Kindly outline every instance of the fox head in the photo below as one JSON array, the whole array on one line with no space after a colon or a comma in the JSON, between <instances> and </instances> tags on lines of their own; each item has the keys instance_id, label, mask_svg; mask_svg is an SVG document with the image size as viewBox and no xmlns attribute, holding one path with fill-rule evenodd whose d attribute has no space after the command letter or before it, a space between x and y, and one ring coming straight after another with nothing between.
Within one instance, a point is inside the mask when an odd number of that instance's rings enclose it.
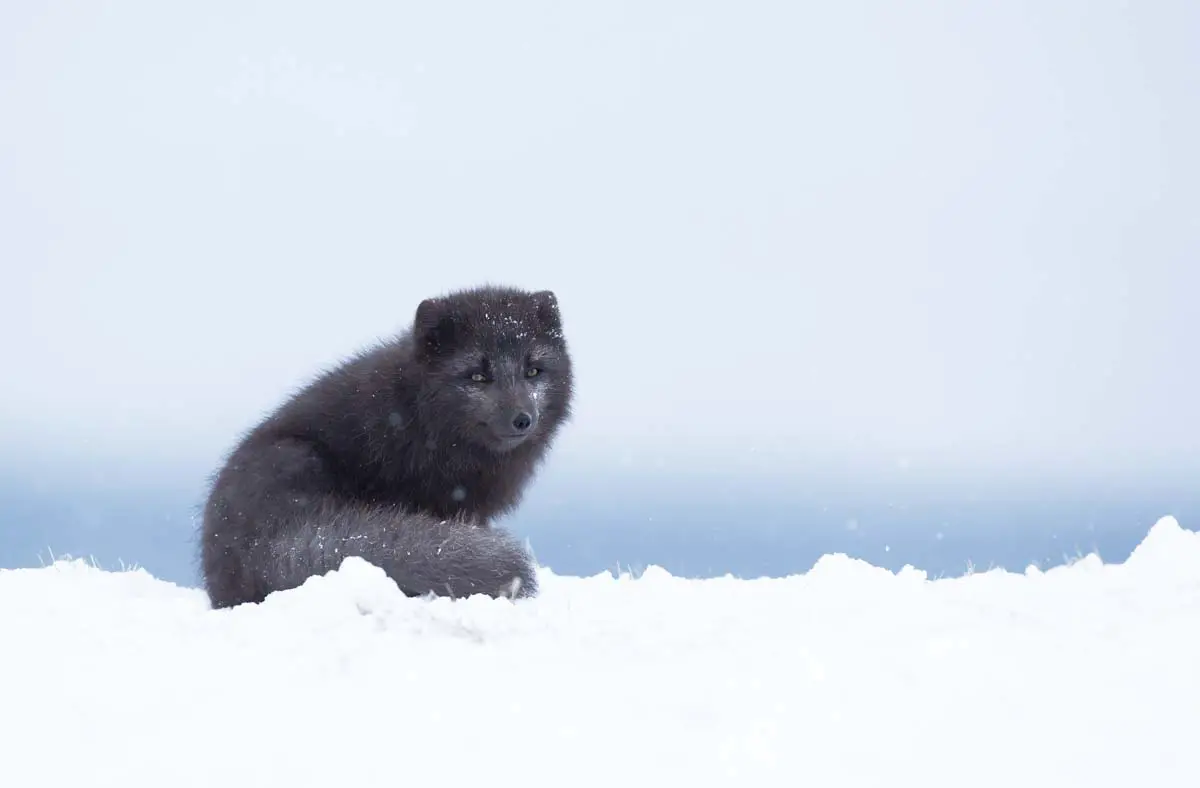
<instances>
[{"instance_id":1,"label":"fox head","mask_svg":"<svg viewBox=\"0 0 1200 788\"><path fill-rule=\"evenodd\" d=\"M481 287L423 300L416 310L412 331L415 358L421 375L418 405L427 415L425 422L437 424L461 439L498 454L505 454L525 445L546 443L569 416L573 385L571 360L566 346L557 299L552 291L529 292L507 287Z\"/></svg>"}]
</instances>

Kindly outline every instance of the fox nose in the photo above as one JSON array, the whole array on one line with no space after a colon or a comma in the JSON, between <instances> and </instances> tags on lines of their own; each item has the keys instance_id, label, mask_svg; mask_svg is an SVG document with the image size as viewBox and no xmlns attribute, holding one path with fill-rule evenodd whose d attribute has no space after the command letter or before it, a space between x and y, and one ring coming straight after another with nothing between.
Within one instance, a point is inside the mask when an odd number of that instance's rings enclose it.
<instances>
[{"instance_id":1,"label":"fox nose","mask_svg":"<svg viewBox=\"0 0 1200 788\"><path fill-rule=\"evenodd\" d=\"M518 411L513 417L511 422L514 429L519 432L525 432L532 428L536 422L535 416L528 412L524 411Z\"/></svg>"}]
</instances>

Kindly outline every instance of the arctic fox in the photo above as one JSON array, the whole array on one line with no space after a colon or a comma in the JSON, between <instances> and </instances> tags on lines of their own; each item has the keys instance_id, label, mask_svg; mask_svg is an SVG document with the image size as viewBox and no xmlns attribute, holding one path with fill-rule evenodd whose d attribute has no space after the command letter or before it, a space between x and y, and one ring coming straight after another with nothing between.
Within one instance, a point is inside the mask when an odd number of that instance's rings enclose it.
<instances>
[{"instance_id":1,"label":"arctic fox","mask_svg":"<svg viewBox=\"0 0 1200 788\"><path fill-rule=\"evenodd\" d=\"M528 597L538 592L533 561L515 537L491 526L492 519L515 508L560 428L569 417L574 380L557 301L552 291L527 292L507 287L483 286L421 301L409 329L316 378L245 435L214 476L203 514L200 556L205 587L214 609L263 600L271 592L297 587L309 577L336 569L347 556L359 556L380 567L409 595Z\"/></svg>"}]
</instances>

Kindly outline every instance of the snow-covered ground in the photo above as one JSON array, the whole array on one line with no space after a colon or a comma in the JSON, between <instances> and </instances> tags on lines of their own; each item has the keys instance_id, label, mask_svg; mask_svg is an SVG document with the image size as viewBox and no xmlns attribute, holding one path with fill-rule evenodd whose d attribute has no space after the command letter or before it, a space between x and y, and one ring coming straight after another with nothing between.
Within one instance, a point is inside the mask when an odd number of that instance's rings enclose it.
<instances>
[{"instance_id":1,"label":"snow-covered ground","mask_svg":"<svg viewBox=\"0 0 1200 788\"><path fill-rule=\"evenodd\" d=\"M637 785L820 786L1200 786L1200 537L1167 518L1157 523L1126 564L1106 565L1093 556L1051 571L991 572L934 581L915 569L891 573L842 556L827 556L804 576L773 580L684 580L652 568L639 578L544 576L541 596L530 601L405 599L377 569L359 561L259 605L212 612L200 591L168 585L140 571L111 573L74 561L39 569L0 571L0 785L147 788L338 785L349 788Z\"/></svg>"}]
</instances>

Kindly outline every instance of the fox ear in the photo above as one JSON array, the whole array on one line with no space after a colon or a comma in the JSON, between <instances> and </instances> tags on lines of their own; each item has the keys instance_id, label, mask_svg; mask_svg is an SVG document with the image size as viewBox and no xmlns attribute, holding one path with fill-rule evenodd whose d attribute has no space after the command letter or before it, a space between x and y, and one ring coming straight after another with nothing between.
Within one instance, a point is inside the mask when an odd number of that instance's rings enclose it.
<instances>
[{"instance_id":1,"label":"fox ear","mask_svg":"<svg viewBox=\"0 0 1200 788\"><path fill-rule=\"evenodd\" d=\"M423 359L433 358L453 348L459 337L459 322L453 312L442 299L430 298L422 301L416 311L413 329L413 336L418 356Z\"/></svg>"},{"instance_id":2,"label":"fox ear","mask_svg":"<svg viewBox=\"0 0 1200 788\"><path fill-rule=\"evenodd\" d=\"M536 309L538 319L543 329L549 332L561 331L561 318L557 298L553 291L545 290L533 293L531 297Z\"/></svg>"}]
</instances>

